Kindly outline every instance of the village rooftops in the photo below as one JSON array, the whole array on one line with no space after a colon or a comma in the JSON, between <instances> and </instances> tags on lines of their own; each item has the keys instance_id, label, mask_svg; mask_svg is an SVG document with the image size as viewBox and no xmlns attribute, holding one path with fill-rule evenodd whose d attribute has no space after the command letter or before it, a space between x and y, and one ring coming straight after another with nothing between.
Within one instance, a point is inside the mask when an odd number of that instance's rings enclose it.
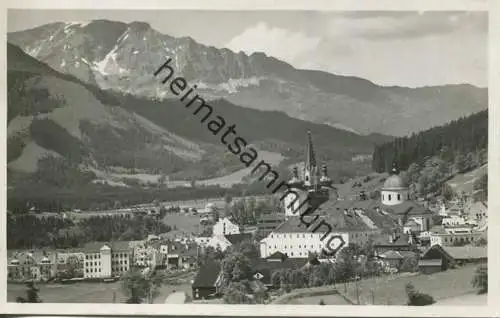
<instances>
[{"instance_id":1,"label":"village rooftops","mask_svg":"<svg viewBox=\"0 0 500 318\"><path fill-rule=\"evenodd\" d=\"M447 246L442 248L452 257L457 260L474 259L487 259L487 246Z\"/></svg>"},{"instance_id":2,"label":"village rooftops","mask_svg":"<svg viewBox=\"0 0 500 318\"><path fill-rule=\"evenodd\" d=\"M419 204L412 201L405 201L399 204L391 206L380 204L380 208L387 212L391 214L398 215L428 215L433 213L423 206Z\"/></svg>"},{"instance_id":3,"label":"village rooftops","mask_svg":"<svg viewBox=\"0 0 500 318\"><path fill-rule=\"evenodd\" d=\"M350 200L338 201L335 199L330 199L322 204L308 216L304 216L304 221L313 220L317 214L320 217L309 227L313 228L322 221L330 225L334 231L347 231L351 232L373 230L383 228L392 228L398 224L391 214L375 210L379 203L374 200ZM299 216L289 217L289 219L279 225L273 232L278 233L302 233L307 231ZM321 232L320 228L317 232ZM326 226L321 227L326 229Z\"/></svg>"},{"instance_id":4,"label":"village rooftops","mask_svg":"<svg viewBox=\"0 0 500 318\"><path fill-rule=\"evenodd\" d=\"M93 253L98 253L105 245L109 247L112 251L121 252L126 252L131 251L131 249L128 241L116 241L112 242L91 242L85 243L82 249L81 250L82 252Z\"/></svg>"},{"instance_id":5,"label":"village rooftops","mask_svg":"<svg viewBox=\"0 0 500 318\"><path fill-rule=\"evenodd\" d=\"M225 235L225 237L232 245L236 245L246 240L250 240L252 238L252 234L250 233L240 233L238 234L231 234Z\"/></svg>"}]
</instances>

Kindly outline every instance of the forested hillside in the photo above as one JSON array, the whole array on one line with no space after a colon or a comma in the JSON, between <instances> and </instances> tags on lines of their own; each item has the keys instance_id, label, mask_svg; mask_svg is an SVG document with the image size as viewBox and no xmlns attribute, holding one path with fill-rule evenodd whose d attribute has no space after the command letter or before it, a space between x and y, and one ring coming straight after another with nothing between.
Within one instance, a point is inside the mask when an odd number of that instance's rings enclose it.
<instances>
[{"instance_id":1,"label":"forested hillside","mask_svg":"<svg viewBox=\"0 0 500 318\"><path fill-rule=\"evenodd\" d=\"M378 172L389 171L393 161L397 161L402 170L407 170L402 174L414 195L423 196L438 194L448 197L454 194L449 186L445 186L444 182L456 175L480 167L488 162L488 111L482 111L467 117L457 120L443 126L433 128L405 138L398 138L391 142L386 143L376 147L374 152L372 164L373 169ZM483 195L487 195L487 184L485 187L484 180L487 174L476 179L474 189L483 191Z\"/></svg>"},{"instance_id":2,"label":"forested hillside","mask_svg":"<svg viewBox=\"0 0 500 318\"><path fill-rule=\"evenodd\" d=\"M392 141L376 146L373 154L372 165L373 170L379 172L384 172L389 171L393 161L396 160L402 170L406 170L412 163L422 163L427 157L439 156L447 161L451 161L475 152L486 149L488 145L488 111L485 110L466 117L453 121L446 125L436 127L408 137L397 138Z\"/></svg>"}]
</instances>

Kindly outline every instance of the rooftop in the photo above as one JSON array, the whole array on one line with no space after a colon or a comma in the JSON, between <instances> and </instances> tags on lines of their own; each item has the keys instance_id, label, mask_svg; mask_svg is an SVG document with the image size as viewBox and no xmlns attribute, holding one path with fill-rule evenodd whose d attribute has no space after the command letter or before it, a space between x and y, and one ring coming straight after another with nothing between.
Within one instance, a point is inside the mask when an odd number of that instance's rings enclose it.
<instances>
[{"instance_id":1,"label":"rooftop","mask_svg":"<svg viewBox=\"0 0 500 318\"><path fill-rule=\"evenodd\" d=\"M312 220L316 214L320 216L311 227L313 228L323 220L327 223L331 225L333 230L352 231L360 231L381 228L392 228L397 225L396 220L389 214L377 211L376 208L379 204L377 200L346 200L338 201L335 199L330 199L322 204L309 216L304 217L305 220ZM302 233L308 231L304 225L300 220L300 217L291 217L280 225L273 231L279 233Z\"/></svg>"},{"instance_id":2,"label":"rooftop","mask_svg":"<svg viewBox=\"0 0 500 318\"><path fill-rule=\"evenodd\" d=\"M455 259L478 259L487 258L488 255L486 246L445 246L444 249L447 253Z\"/></svg>"},{"instance_id":3,"label":"rooftop","mask_svg":"<svg viewBox=\"0 0 500 318\"><path fill-rule=\"evenodd\" d=\"M252 238L252 234L250 233L242 233L238 234L231 234L225 235L225 238L233 245L239 244L240 243L246 240L250 240Z\"/></svg>"},{"instance_id":4,"label":"rooftop","mask_svg":"<svg viewBox=\"0 0 500 318\"><path fill-rule=\"evenodd\" d=\"M383 205L385 204L380 204L381 209L389 213L397 215L425 215L432 214L432 212L427 209L423 206L419 204L412 201L405 201L401 203L393 206Z\"/></svg>"}]
</instances>

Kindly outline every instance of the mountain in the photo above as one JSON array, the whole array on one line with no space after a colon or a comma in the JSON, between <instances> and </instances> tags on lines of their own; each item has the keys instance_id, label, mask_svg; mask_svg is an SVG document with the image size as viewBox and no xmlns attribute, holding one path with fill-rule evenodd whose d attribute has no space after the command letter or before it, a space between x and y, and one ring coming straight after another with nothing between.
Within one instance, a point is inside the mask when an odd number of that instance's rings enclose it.
<instances>
[{"instance_id":1,"label":"mountain","mask_svg":"<svg viewBox=\"0 0 500 318\"><path fill-rule=\"evenodd\" d=\"M183 76L198 87L199 93L209 99L225 99L235 104L250 108L281 111L293 117L332 126L360 134L378 133L387 135L400 136L430 128L487 108L487 89L464 84L414 88L380 86L362 78L334 75L327 72L297 69L284 62L261 53L247 54L200 44L188 37L178 38L163 34L143 22L124 23L105 20L96 20L83 23L69 23L59 22L8 34L8 40L21 47L24 51L60 72L74 75L86 83L95 84L104 89L111 89L144 97L168 98L164 89L151 74L169 57L173 58L172 64L178 74Z\"/></svg>"},{"instance_id":2,"label":"mountain","mask_svg":"<svg viewBox=\"0 0 500 318\"><path fill-rule=\"evenodd\" d=\"M111 185L134 185L140 180L155 184L160 177L184 180L214 178L230 174L244 168L237 156L229 155L227 147L221 143L220 136L213 136L192 112L188 111L180 101L170 100L159 101L117 92L105 91L90 83L71 75L58 72L45 63L38 61L13 44L7 43L8 120L8 158L9 186L38 182L61 189L80 186L84 184L105 182ZM257 110L234 105L224 100L214 100L211 104L227 121L235 124L238 135L243 137L261 151L259 155L277 158L276 163L282 162L284 166L302 160L304 155L307 130L312 130L319 160L327 163L333 173L348 169L360 171L360 164L352 163L352 157L371 153L375 144L392 139L382 135L362 136L326 125L312 123L290 117L282 112ZM369 163L364 162L361 167L369 170Z\"/></svg>"}]
</instances>

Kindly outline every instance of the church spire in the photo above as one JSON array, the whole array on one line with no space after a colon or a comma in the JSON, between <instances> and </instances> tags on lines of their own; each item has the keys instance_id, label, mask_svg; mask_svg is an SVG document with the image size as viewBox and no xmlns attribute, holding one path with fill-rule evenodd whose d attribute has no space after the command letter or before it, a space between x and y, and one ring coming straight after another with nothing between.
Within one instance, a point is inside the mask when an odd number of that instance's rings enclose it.
<instances>
[{"instance_id":1,"label":"church spire","mask_svg":"<svg viewBox=\"0 0 500 318\"><path fill-rule=\"evenodd\" d=\"M312 170L313 167L316 167L316 162L314 148L312 140L311 132L309 130L308 133L308 143L307 150L306 165L306 169Z\"/></svg>"},{"instance_id":2,"label":"church spire","mask_svg":"<svg viewBox=\"0 0 500 318\"><path fill-rule=\"evenodd\" d=\"M317 182L319 178L319 171L317 170L315 154L312 139L311 133L312 132L308 131L308 143L307 148L306 159L304 169L304 181L307 186L313 186L317 185Z\"/></svg>"}]
</instances>

